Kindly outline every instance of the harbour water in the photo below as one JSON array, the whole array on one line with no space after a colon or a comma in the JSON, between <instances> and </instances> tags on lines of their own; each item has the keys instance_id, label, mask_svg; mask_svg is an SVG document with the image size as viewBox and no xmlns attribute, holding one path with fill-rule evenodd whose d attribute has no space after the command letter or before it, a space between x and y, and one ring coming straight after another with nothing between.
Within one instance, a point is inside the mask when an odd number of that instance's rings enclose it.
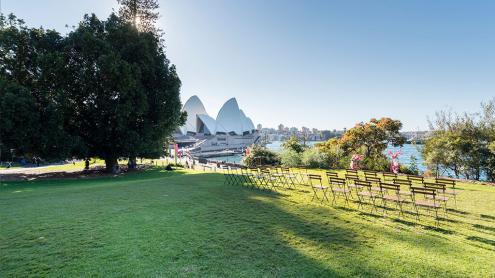
<instances>
[{"instance_id":1,"label":"harbour water","mask_svg":"<svg viewBox=\"0 0 495 278\"><path fill-rule=\"evenodd\" d=\"M422 171L426 170L426 166L423 164L423 160L421 152L422 145L410 144L406 144L401 147L393 147L391 146L387 148L386 152L393 151L401 150L401 155L399 156L399 160L400 164L407 165L411 165L411 158L413 155L416 159L416 163L419 170ZM223 161L231 163L242 163L242 155L233 155L235 156L213 157L208 159L212 160ZM275 141L267 145L267 148L273 151L278 152L282 150L282 141ZM306 143L306 144L311 146L320 142L311 141Z\"/></svg>"}]
</instances>

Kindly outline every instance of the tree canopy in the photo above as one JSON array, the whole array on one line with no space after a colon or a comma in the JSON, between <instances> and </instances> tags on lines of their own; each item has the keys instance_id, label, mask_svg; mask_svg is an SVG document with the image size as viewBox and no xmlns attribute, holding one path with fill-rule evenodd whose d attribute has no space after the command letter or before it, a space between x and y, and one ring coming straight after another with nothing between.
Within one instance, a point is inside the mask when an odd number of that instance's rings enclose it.
<instances>
[{"instance_id":1,"label":"tree canopy","mask_svg":"<svg viewBox=\"0 0 495 278\"><path fill-rule=\"evenodd\" d=\"M458 178L462 176L471 179L480 179L484 173L489 180L495 181L495 98L491 101L482 105L481 112L473 114L454 114L449 111L441 111L437 113L435 119L430 123L431 135L425 143L423 150L423 156L430 170L436 174L443 175L451 173Z\"/></svg>"},{"instance_id":2,"label":"tree canopy","mask_svg":"<svg viewBox=\"0 0 495 278\"><path fill-rule=\"evenodd\" d=\"M63 50L64 40L60 34L54 31L41 28L27 28L23 21L11 14L6 18L0 15L0 117L2 121L0 128L0 151L4 153L12 148L17 155L40 156L46 159L52 159L69 156L74 142L64 130L64 119L63 115L64 107L63 92L61 88L61 81L64 76Z\"/></svg>"},{"instance_id":3,"label":"tree canopy","mask_svg":"<svg viewBox=\"0 0 495 278\"><path fill-rule=\"evenodd\" d=\"M181 112L180 91L181 83L174 66L167 59L159 36L152 32L139 30L125 19L112 14L105 22L92 15L86 15L81 23L65 37L54 31L25 27L23 22L12 15L0 20L0 114L2 121L0 128L0 147L2 152L14 148L17 155L38 156L47 159L64 159L72 155L83 158L94 156L105 159L108 170L114 170L118 157L157 157L162 154L165 141L175 129L184 122L184 116Z\"/></svg>"},{"instance_id":4,"label":"tree canopy","mask_svg":"<svg viewBox=\"0 0 495 278\"><path fill-rule=\"evenodd\" d=\"M304 150L304 148L299 141L299 139L295 136L291 136L290 138L283 143L283 145L282 145L285 150L290 150L294 151L298 153L302 153Z\"/></svg>"},{"instance_id":5,"label":"tree canopy","mask_svg":"<svg viewBox=\"0 0 495 278\"><path fill-rule=\"evenodd\" d=\"M373 119L366 123L360 123L345 132L343 136L339 141L344 150L349 151L361 152L362 150L365 157L376 156L380 156L386 148L389 143L395 146L402 146L405 142L405 138L400 133L403 124L398 120L394 120L389 118Z\"/></svg>"},{"instance_id":6,"label":"tree canopy","mask_svg":"<svg viewBox=\"0 0 495 278\"><path fill-rule=\"evenodd\" d=\"M147 32L158 33L159 29L154 25L159 17L159 13L155 11L159 8L158 0L118 0L120 7L118 13L119 17L124 20L131 23L135 27L140 31Z\"/></svg>"}]
</instances>

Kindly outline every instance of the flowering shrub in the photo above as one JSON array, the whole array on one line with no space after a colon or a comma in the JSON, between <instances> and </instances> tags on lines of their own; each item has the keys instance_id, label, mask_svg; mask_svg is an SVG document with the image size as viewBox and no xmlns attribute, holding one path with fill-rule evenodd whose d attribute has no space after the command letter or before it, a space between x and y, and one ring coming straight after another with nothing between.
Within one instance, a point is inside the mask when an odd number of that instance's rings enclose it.
<instances>
[{"instance_id":1,"label":"flowering shrub","mask_svg":"<svg viewBox=\"0 0 495 278\"><path fill-rule=\"evenodd\" d=\"M396 174L398 174L400 170L400 165L398 159L398 158L401 154L401 150L393 152L394 151L389 151L389 154L392 160L390 166L390 171Z\"/></svg>"},{"instance_id":2,"label":"flowering shrub","mask_svg":"<svg viewBox=\"0 0 495 278\"><path fill-rule=\"evenodd\" d=\"M364 159L364 156L363 155L355 154L351 157L350 169L356 170L360 168L358 163Z\"/></svg>"}]
</instances>

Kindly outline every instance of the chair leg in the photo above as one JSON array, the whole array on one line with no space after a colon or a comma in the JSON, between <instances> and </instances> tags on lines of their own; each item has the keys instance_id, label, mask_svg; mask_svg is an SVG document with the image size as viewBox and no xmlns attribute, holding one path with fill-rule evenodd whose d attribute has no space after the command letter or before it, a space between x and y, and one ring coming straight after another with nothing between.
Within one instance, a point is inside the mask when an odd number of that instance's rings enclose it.
<instances>
[{"instance_id":1,"label":"chair leg","mask_svg":"<svg viewBox=\"0 0 495 278\"><path fill-rule=\"evenodd\" d=\"M438 209L437 207L435 210L435 216L437 228L439 225L438 210Z\"/></svg>"},{"instance_id":2,"label":"chair leg","mask_svg":"<svg viewBox=\"0 0 495 278\"><path fill-rule=\"evenodd\" d=\"M335 197L336 193L332 191L332 195L333 197L332 201L332 205L336 204L336 195Z\"/></svg>"},{"instance_id":3,"label":"chair leg","mask_svg":"<svg viewBox=\"0 0 495 278\"><path fill-rule=\"evenodd\" d=\"M373 213L374 210L377 210L378 213L378 211L376 207L376 201L374 197L373 197L368 198L372 201L371 202L372 205L370 213Z\"/></svg>"},{"instance_id":4,"label":"chair leg","mask_svg":"<svg viewBox=\"0 0 495 278\"><path fill-rule=\"evenodd\" d=\"M399 211L399 218L402 214L402 216L405 216L403 211L402 202L399 201L398 203Z\"/></svg>"},{"instance_id":5,"label":"chair leg","mask_svg":"<svg viewBox=\"0 0 495 278\"><path fill-rule=\"evenodd\" d=\"M329 200L327 196L327 189L324 189L323 192L324 199L328 200L326 201L329 202Z\"/></svg>"},{"instance_id":6,"label":"chair leg","mask_svg":"<svg viewBox=\"0 0 495 278\"><path fill-rule=\"evenodd\" d=\"M313 201L316 197L318 200L316 193L316 192L314 189L313 192L314 193L312 198L311 201Z\"/></svg>"},{"instance_id":7,"label":"chair leg","mask_svg":"<svg viewBox=\"0 0 495 278\"><path fill-rule=\"evenodd\" d=\"M416 213L416 218L419 223L420 218L419 214L419 210L416 204L414 204L414 208Z\"/></svg>"}]
</instances>

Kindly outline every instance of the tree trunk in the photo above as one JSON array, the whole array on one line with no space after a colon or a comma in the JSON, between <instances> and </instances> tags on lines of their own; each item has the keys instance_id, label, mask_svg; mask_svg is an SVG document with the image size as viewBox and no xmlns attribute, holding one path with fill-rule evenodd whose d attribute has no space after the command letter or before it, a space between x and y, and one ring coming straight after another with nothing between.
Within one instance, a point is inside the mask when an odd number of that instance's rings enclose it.
<instances>
[{"instance_id":1,"label":"tree trunk","mask_svg":"<svg viewBox=\"0 0 495 278\"><path fill-rule=\"evenodd\" d=\"M107 173L117 173L118 171L118 166L117 159L115 158L105 158L105 162L106 170Z\"/></svg>"},{"instance_id":2,"label":"tree trunk","mask_svg":"<svg viewBox=\"0 0 495 278\"><path fill-rule=\"evenodd\" d=\"M134 169L136 169L137 164L136 157L129 157L128 168L129 170Z\"/></svg>"},{"instance_id":3,"label":"tree trunk","mask_svg":"<svg viewBox=\"0 0 495 278\"><path fill-rule=\"evenodd\" d=\"M84 170L88 171L89 170L90 162L89 158L86 158L85 161L85 166Z\"/></svg>"}]
</instances>

